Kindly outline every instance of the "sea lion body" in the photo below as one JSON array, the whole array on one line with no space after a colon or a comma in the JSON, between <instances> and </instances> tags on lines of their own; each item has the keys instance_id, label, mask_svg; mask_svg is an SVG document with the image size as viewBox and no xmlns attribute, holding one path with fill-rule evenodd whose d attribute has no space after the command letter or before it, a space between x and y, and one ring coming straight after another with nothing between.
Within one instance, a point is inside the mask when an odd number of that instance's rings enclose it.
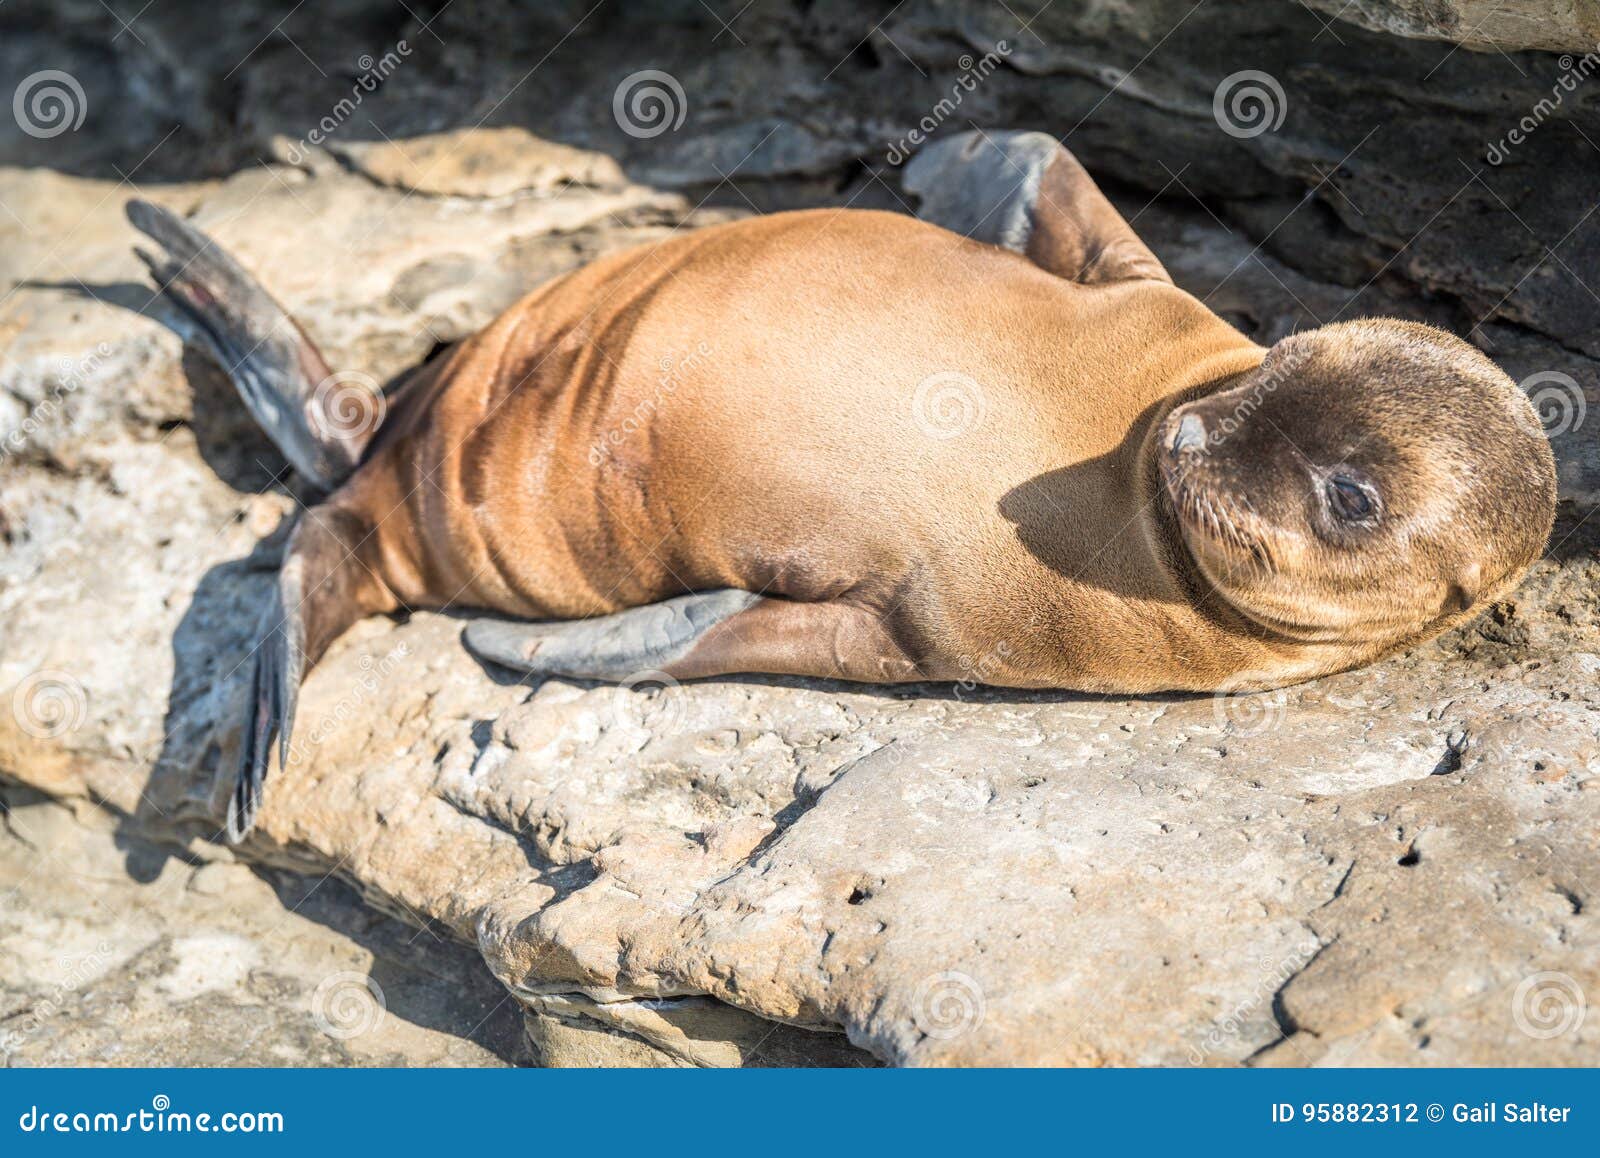
<instances>
[{"instance_id":1,"label":"sea lion body","mask_svg":"<svg viewBox=\"0 0 1600 1158\"><path fill-rule=\"evenodd\" d=\"M285 760L301 675L357 617L407 608L484 609L465 637L479 656L530 673L628 682L754 672L885 682L929 679L1123 693L1266 688L1365 663L1441 632L1512 588L1542 549L1555 513L1554 459L1527 397L1477 349L1433 327L1378 318L1328 324L1260 348L1179 288L1072 156L1044 134L974 134L930 145L909 165L906 186L971 237L892 213L827 209L743 220L611 256L535 290L483 331L396 385L382 426L341 424L340 378L266 291L194 227L146 202L130 203L130 218L170 255L145 260L237 380L241 396L307 482L331 494L295 526L263 626L227 831L240 839L257 809L274 739Z\"/></svg>"},{"instance_id":2,"label":"sea lion body","mask_svg":"<svg viewBox=\"0 0 1600 1158\"><path fill-rule=\"evenodd\" d=\"M1053 277L1019 256L896 214L815 210L740 221L608 258L535 291L446 358L403 413L391 415L367 465L330 502L375 520L374 565L403 605L480 606L535 620L603 615L692 591L733 588L805 602L843 599L884 617L928 678L964 678L961 660L987 657L986 682L1132 690L1215 685L1217 664L1270 662L1259 646L1240 647L1200 615L1169 563L1172 545L1146 531L1153 490L1140 442L1164 402L1256 367L1265 353L1183 291L1158 280L1083 285ZM1030 550L1015 522L1050 515L1059 526L1049 563ZM936 393L944 381L963 410L941 427ZM1045 475L1056 480L1018 499L1006 497Z\"/></svg>"}]
</instances>

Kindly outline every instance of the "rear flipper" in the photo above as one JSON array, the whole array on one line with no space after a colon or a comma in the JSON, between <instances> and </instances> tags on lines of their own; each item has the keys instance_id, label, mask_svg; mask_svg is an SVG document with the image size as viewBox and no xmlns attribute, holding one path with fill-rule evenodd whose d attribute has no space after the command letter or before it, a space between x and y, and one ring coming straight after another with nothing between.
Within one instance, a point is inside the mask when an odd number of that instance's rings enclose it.
<instances>
[{"instance_id":1,"label":"rear flipper","mask_svg":"<svg viewBox=\"0 0 1600 1158\"><path fill-rule=\"evenodd\" d=\"M234 382L248 409L299 473L310 483L327 493L348 477L363 457L378 423L371 416L381 414L380 400L353 397L358 386L333 372L303 331L263 287L207 236L170 211L143 200L129 200L125 210L133 225L166 248L168 260L136 249L164 293L188 316Z\"/></svg>"},{"instance_id":2,"label":"rear flipper","mask_svg":"<svg viewBox=\"0 0 1600 1158\"><path fill-rule=\"evenodd\" d=\"M1046 132L964 132L926 146L905 167L904 186L921 199L918 216L955 232L1023 254L1043 269L1067 280L1093 284L1138 279L1172 281L1162 265L1066 148Z\"/></svg>"},{"instance_id":3,"label":"rear flipper","mask_svg":"<svg viewBox=\"0 0 1600 1158\"><path fill-rule=\"evenodd\" d=\"M227 812L227 836L232 843L242 840L255 822L275 740L281 767L288 761L299 690L304 674L348 626L366 615L395 610L399 604L366 562L371 524L347 509L332 505L309 508L292 534L273 597L262 620L259 642L248 661L252 664L249 717L242 735L238 772Z\"/></svg>"}]
</instances>

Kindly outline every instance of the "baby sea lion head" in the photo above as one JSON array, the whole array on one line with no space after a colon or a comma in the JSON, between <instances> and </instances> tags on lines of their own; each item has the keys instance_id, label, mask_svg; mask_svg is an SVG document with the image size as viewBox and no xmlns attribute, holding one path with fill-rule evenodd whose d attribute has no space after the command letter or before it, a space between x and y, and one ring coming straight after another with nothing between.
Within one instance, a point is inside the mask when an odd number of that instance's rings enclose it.
<instances>
[{"instance_id":1,"label":"baby sea lion head","mask_svg":"<svg viewBox=\"0 0 1600 1158\"><path fill-rule=\"evenodd\" d=\"M1260 626L1300 642L1352 645L1354 663L1438 633L1511 588L1543 550L1554 516L1556 485L1553 455L1531 404L1511 379L1473 346L1432 326L1374 318L1335 324L1283 338L1259 365L1228 388L1177 406L1155 433L1162 483L1197 568L1217 596Z\"/></svg>"}]
</instances>

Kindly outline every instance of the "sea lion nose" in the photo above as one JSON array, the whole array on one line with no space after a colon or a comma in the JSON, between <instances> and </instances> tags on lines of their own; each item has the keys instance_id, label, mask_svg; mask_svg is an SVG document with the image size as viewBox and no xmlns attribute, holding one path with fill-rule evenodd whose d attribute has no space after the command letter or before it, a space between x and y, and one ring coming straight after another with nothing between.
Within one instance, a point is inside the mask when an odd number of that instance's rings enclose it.
<instances>
[{"instance_id":1,"label":"sea lion nose","mask_svg":"<svg viewBox=\"0 0 1600 1158\"><path fill-rule=\"evenodd\" d=\"M1182 418L1170 444L1171 453L1177 454L1189 450L1198 451L1204 447L1206 440L1206 430L1203 422L1197 414L1189 413Z\"/></svg>"}]
</instances>

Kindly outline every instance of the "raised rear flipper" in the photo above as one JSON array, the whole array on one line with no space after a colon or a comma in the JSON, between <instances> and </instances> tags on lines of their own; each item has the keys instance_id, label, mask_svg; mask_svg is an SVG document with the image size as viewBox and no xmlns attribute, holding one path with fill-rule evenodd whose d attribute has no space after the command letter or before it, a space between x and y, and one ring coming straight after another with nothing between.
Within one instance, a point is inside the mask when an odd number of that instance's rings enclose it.
<instances>
[{"instance_id":1,"label":"raised rear flipper","mask_svg":"<svg viewBox=\"0 0 1600 1158\"><path fill-rule=\"evenodd\" d=\"M1137 279L1172 281L1167 272L1068 150L1048 134L1040 132L971 132L950 136L923 148L905 167L904 188L920 197L919 217L969 237L1024 254L1042 268L1068 280L1091 284Z\"/></svg>"},{"instance_id":2,"label":"raised rear flipper","mask_svg":"<svg viewBox=\"0 0 1600 1158\"><path fill-rule=\"evenodd\" d=\"M358 387L333 372L303 331L266 290L210 238L170 211L143 200L130 200L125 209L132 224L166 249L165 259L136 249L164 293L183 310L234 382L248 409L298 472L309 482L326 493L339 485L361 461L377 425L376 421L351 421L341 411L368 403L351 395ZM367 415L381 413L379 400L373 397Z\"/></svg>"}]
</instances>

